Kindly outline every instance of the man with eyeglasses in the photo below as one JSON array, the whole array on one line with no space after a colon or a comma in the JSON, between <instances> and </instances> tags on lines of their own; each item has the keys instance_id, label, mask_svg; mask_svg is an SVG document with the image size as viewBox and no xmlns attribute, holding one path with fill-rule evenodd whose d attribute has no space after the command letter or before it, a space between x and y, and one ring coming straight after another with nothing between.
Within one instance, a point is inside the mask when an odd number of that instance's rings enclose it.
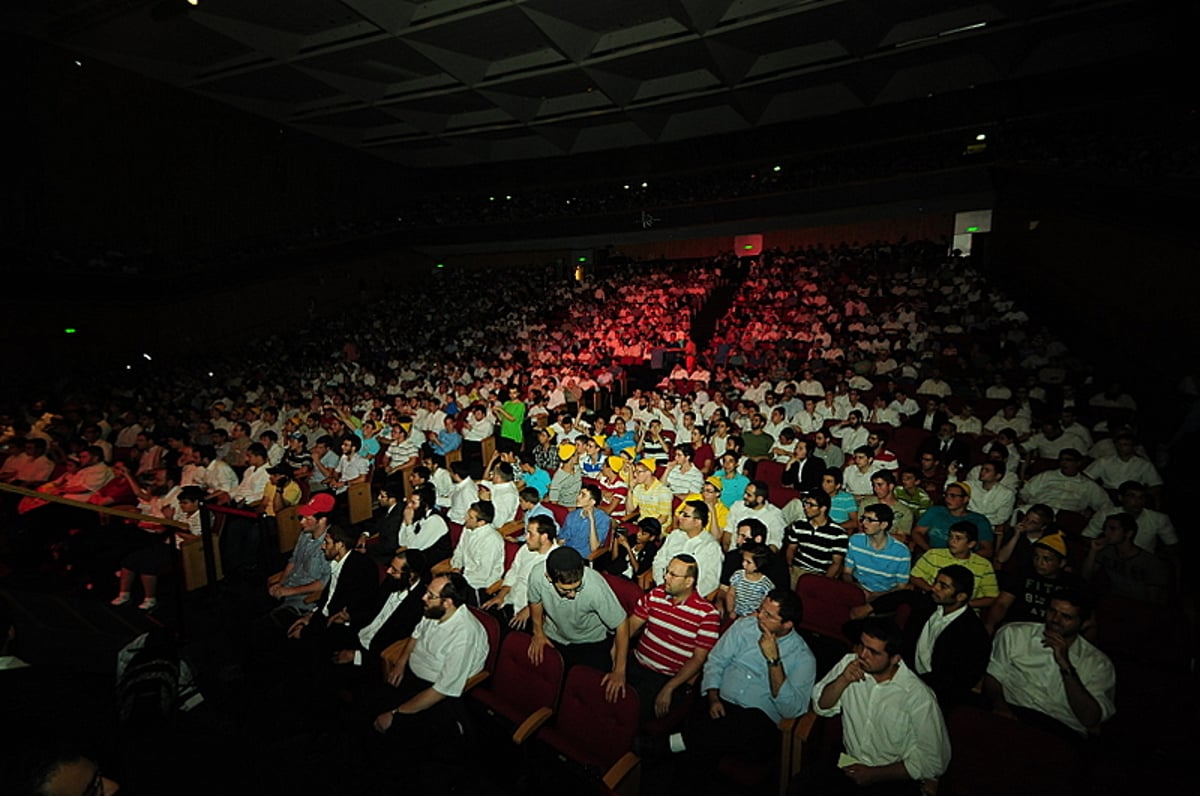
<instances>
[{"instance_id":1,"label":"man with eyeglasses","mask_svg":"<svg viewBox=\"0 0 1200 796\"><path fill-rule=\"evenodd\" d=\"M720 616L715 607L696 591L698 564L691 555L681 554L671 559L664 573L664 583L643 595L629 620L631 637L641 634L629 665L629 682L640 696L643 720L664 716L686 689L679 689L700 672L719 635Z\"/></svg>"},{"instance_id":2,"label":"man with eyeglasses","mask_svg":"<svg viewBox=\"0 0 1200 796\"><path fill-rule=\"evenodd\" d=\"M950 528L957 522L968 521L975 525L978 531L977 553L990 560L994 552L994 533L992 525L984 515L968 510L971 488L963 482L954 482L947 486L945 492L945 505L931 507L919 518L912 534L913 547L922 553L932 548L947 548Z\"/></svg>"},{"instance_id":3,"label":"man with eyeglasses","mask_svg":"<svg viewBox=\"0 0 1200 796\"><path fill-rule=\"evenodd\" d=\"M848 540L845 566L842 573L843 580L860 586L866 593L869 602L877 597L905 586L909 578L911 556L908 548L889 534L894 517L892 510L884 504L873 504L864 508L861 521L863 533L852 535Z\"/></svg>"},{"instance_id":4,"label":"man with eyeglasses","mask_svg":"<svg viewBox=\"0 0 1200 796\"><path fill-rule=\"evenodd\" d=\"M709 506L702 501L693 500L684 504L684 509L678 515L679 526L677 530L668 534L661 549L655 558L653 569L655 583L663 584L668 562L674 557L681 554L687 554L695 558L699 570L695 586L701 595L707 596L719 589L723 558L722 547L708 530Z\"/></svg>"},{"instance_id":5,"label":"man with eyeglasses","mask_svg":"<svg viewBox=\"0 0 1200 796\"><path fill-rule=\"evenodd\" d=\"M585 566L582 556L573 548L562 546L552 551L543 565L537 565L529 575L528 592L532 637L528 652L531 663L539 665L547 645L558 649L566 666L586 665L608 673L603 680L608 700L615 700L624 693L627 651L629 638L625 612L602 574Z\"/></svg>"},{"instance_id":6,"label":"man with eyeglasses","mask_svg":"<svg viewBox=\"0 0 1200 796\"><path fill-rule=\"evenodd\" d=\"M471 588L460 574L453 573L433 578L425 592L423 617L401 649L395 663L388 672L386 681L395 691L392 695L392 708L379 713L373 723L376 731L398 741L395 745L414 760L460 734L456 702L463 692L470 677L483 670L489 650L486 630L466 605Z\"/></svg>"},{"instance_id":7,"label":"man with eyeglasses","mask_svg":"<svg viewBox=\"0 0 1200 796\"><path fill-rule=\"evenodd\" d=\"M845 558L848 538L844 530L829 519L828 513L831 503L829 496L819 490L801 499L806 518L792 523L785 531L784 554L789 566L790 582L793 589L802 575L821 575L836 579L840 577Z\"/></svg>"}]
</instances>

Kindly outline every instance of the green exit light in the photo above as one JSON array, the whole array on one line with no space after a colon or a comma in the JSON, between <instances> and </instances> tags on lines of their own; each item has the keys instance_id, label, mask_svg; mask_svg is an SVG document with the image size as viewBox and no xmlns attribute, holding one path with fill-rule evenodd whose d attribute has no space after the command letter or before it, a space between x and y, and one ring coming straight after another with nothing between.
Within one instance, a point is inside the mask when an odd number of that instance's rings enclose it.
<instances>
[{"instance_id":1,"label":"green exit light","mask_svg":"<svg viewBox=\"0 0 1200 796\"><path fill-rule=\"evenodd\" d=\"M64 333L67 334L75 334L77 330L72 327L68 327L64 329Z\"/></svg>"},{"instance_id":2,"label":"green exit light","mask_svg":"<svg viewBox=\"0 0 1200 796\"><path fill-rule=\"evenodd\" d=\"M582 256L578 258L578 262L582 263L586 263L587 262L587 258L583 256Z\"/></svg>"},{"instance_id":3,"label":"green exit light","mask_svg":"<svg viewBox=\"0 0 1200 796\"><path fill-rule=\"evenodd\" d=\"M966 228L967 233L968 232L978 232L980 227L976 226L971 226Z\"/></svg>"},{"instance_id":4,"label":"green exit light","mask_svg":"<svg viewBox=\"0 0 1200 796\"><path fill-rule=\"evenodd\" d=\"M435 267L439 269L444 268L444 264L442 263L437 263Z\"/></svg>"},{"instance_id":5,"label":"green exit light","mask_svg":"<svg viewBox=\"0 0 1200 796\"><path fill-rule=\"evenodd\" d=\"M755 247L751 244L747 244L743 246L744 251L745 250L751 250Z\"/></svg>"}]
</instances>

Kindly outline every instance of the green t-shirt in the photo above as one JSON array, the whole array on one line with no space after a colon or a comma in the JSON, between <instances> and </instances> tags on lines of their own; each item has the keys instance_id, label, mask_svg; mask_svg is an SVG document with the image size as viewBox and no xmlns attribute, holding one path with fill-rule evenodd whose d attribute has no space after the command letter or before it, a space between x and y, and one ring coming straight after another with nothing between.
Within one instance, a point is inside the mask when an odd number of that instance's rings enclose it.
<instances>
[{"instance_id":1,"label":"green t-shirt","mask_svg":"<svg viewBox=\"0 0 1200 796\"><path fill-rule=\"evenodd\" d=\"M523 443L523 424L525 419L526 407L522 401L507 401L502 406L503 411L513 418L513 420L501 419L501 436L519 443Z\"/></svg>"}]
</instances>

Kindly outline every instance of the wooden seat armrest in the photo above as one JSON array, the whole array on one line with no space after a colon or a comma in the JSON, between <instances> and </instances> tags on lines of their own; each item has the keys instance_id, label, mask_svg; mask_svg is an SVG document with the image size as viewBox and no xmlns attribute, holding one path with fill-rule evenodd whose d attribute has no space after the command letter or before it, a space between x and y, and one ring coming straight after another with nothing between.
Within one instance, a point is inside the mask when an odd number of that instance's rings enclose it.
<instances>
[{"instance_id":1,"label":"wooden seat armrest","mask_svg":"<svg viewBox=\"0 0 1200 796\"><path fill-rule=\"evenodd\" d=\"M388 664L393 665L399 657L403 647L409 639L402 639L392 643L380 653L380 658Z\"/></svg>"},{"instance_id":2,"label":"wooden seat armrest","mask_svg":"<svg viewBox=\"0 0 1200 796\"><path fill-rule=\"evenodd\" d=\"M640 758L632 752L627 752L610 767L603 777L603 783L611 790L619 790L622 783L640 764Z\"/></svg>"},{"instance_id":3,"label":"wooden seat armrest","mask_svg":"<svg viewBox=\"0 0 1200 796\"><path fill-rule=\"evenodd\" d=\"M490 676L490 672L486 671L480 671L468 679L464 687L464 693L472 689L485 680Z\"/></svg>"},{"instance_id":4,"label":"wooden seat armrest","mask_svg":"<svg viewBox=\"0 0 1200 796\"><path fill-rule=\"evenodd\" d=\"M553 710L548 707L542 707L526 718L515 730L512 737L513 742L519 745L523 743L535 733L547 721L553 716Z\"/></svg>"}]
</instances>

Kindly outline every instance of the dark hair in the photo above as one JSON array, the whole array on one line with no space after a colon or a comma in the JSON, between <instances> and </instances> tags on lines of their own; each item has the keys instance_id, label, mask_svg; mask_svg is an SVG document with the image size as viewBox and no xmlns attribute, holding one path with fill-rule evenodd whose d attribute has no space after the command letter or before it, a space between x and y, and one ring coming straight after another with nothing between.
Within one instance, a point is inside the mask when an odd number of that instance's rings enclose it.
<instances>
[{"instance_id":1,"label":"dark hair","mask_svg":"<svg viewBox=\"0 0 1200 796\"><path fill-rule=\"evenodd\" d=\"M561 546L554 549L548 556L546 560L546 571L552 582L557 583L570 583L580 581L583 577L584 561L579 552L570 547Z\"/></svg>"},{"instance_id":2,"label":"dark hair","mask_svg":"<svg viewBox=\"0 0 1200 796\"><path fill-rule=\"evenodd\" d=\"M491 501L478 501L470 505L470 510L474 510L479 520L487 524L492 523L495 518L495 508Z\"/></svg>"},{"instance_id":3,"label":"dark hair","mask_svg":"<svg viewBox=\"0 0 1200 796\"><path fill-rule=\"evenodd\" d=\"M740 520L737 524L737 528L744 526L749 529L751 539L766 538L768 530L765 524L760 519L749 517Z\"/></svg>"},{"instance_id":4,"label":"dark hair","mask_svg":"<svg viewBox=\"0 0 1200 796\"><path fill-rule=\"evenodd\" d=\"M963 594L967 595L968 600L973 596L974 590L975 576L967 567L957 564L952 564L940 569L938 574L943 575L949 578L953 584L955 594Z\"/></svg>"},{"instance_id":5,"label":"dark hair","mask_svg":"<svg viewBox=\"0 0 1200 796\"><path fill-rule=\"evenodd\" d=\"M651 517L646 517L638 521L637 525L638 529L653 537L661 536L662 530L661 522L657 518Z\"/></svg>"},{"instance_id":6,"label":"dark hair","mask_svg":"<svg viewBox=\"0 0 1200 796\"><path fill-rule=\"evenodd\" d=\"M537 505L540 499L540 494L536 488L530 487L527 486L521 489L518 494L520 500Z\"/></svg>"},{"instance_id":7,"label":"dark hair","mask_svg":"<svg viewBox=\"0 0 1200 796\"><path fill-rule=\"evenodd\" d=\"M581 485L581 491L587 491L595 503L599 504L602 501L602 491L598 486L592 483L586 483Z\"/></svg>"},{"instance_id":8,"label":"dark hair","mask_svg":"<svg viewBox=\"0 0 1200 796\"><path fill-rule=\"evenodd\" d=\"M684 563L687 567L686 577L691 577L694 581L698 579L699 573L699 566L694 556L685 553L681 553L672 557L676 559Z\"/></svg>"},{"instance_id":9,"label":"dark hair","mask_svg":"<svg viewBox=\"0 0 1200 796\"><path fill-rule=\"evenodd\" d=\"M765 598L779 604L779 613L781 622L797 625L803 620L803 604L800 597L792 590L782 587L778 587L768 592Z\"/></svg>"},{"instance_id":10,"label":"dark hair","mask_svg":"<svg viewBox=\"0 0 1200 796\"><path fill-rule=\"evenodd\" d=\"M461 478L465 478L469 477L470 471L470 465L467 461L459 460L452 463L449 468L453 474L457 475Z\"/></svg>"},{"instance_id":11,"label":"dark hair","mask_svg":"<svg viewBox=\"0 0 1200 796\"><path fill-rule=\"evenodd\" d=\"M975 523L968 520L961 520L952 524L948 529L948 533L956 531L963 533L967 536L970 542L978 542L979 530Z\"/></svg>"},{"instance_id":12,"label":"dark hair","mask_svg":"<svg viewBox=\"0 0 1200 796\"><path fill-rule=\"evenodd\" d=\"M358 534L349 528L338 525L332 525L327 528L327 533L332 537L335 542L341 543L349 550L353 550L358 540Z\"/></svg>"},{"instance_id":13,"label":"dark hair","mask_svg":"<svg viewBox=\"0 0 1200 796\"><path fill-rule=\"evenodd\" d=\"M681 443L675 446L674 452L677 453L683 454L685 458L691 461L695 454L694 448L690 443Z\"/></svg>"},{"instance_id":14,"label":"dark hair","mask_svg":"<svg viewBox=\"0 0 1200 796\"><path fill-rule=\"evenodd\" d=\"M1094 608L1094 603L1091 597L1083 591L1074 589L1064 589L1054 593L1048 598L1048 602L1059 601L1067 602L1078 609L1080 620L1086 622L1092 615Z\"/></svg>"},{"instance_id":15,"label":"dark hair","mask_svg":"<svg viewBox=\"0 0 1200 796\"><path fill-rule=\"evenodd\" d=\"M1137 523L1135 518L1130 514L1126 512L1119 512L1110 514L1106 517L1105 522L1109 520L1116 520L1123 530L1129 533L1136 533L1137 529Z\"/></svg>"},{"instance_id":16,"label":"dark hair","mask_svg":"<svg viewBox=\"0 0 1200 796\"><path fill-rule=\"evenodd\" d=\"M415 517L415 519L422 519L435 511L436 505L436 491L433 485L428 482L414 488L413 494L417 496L419 501L419 507L421 511L420 517Z\"/></svg>"},{"instance_id":17,"label":"dark hair","mask_svg":"<svg viewBox=\"0 0 1200 796\"><path fill-rule=\"evenodd\" d=\"M446 584L442 587L439 597L451 600L457 608L466 608L469 604L469 596L472 590L468 583L461 573L451 572L443 575L447 580Z\"/></svg>"},{"instance_id":18,"label":"dark hair","mask_svg":"<svg viewBox=\"0 0 1200 796\"><path fill-rule=\"evenodd\" d=\"M205 492L200 486L190 485L181 488L177 495L177 500L183 501L183 500L199 502L203 500L205 496Z\"/></svg>"},{"instance_id":19,"label":"dark hair","mask_svg":"<svg viewBox=\"0 0 1200 796\"><path fill-rule=\"evenodd\" d=\"M770 557L770 549L764 544L752 541L739 549L743 556L749 555L754 562L756 570L761 572L768 562Z\"/></svg>"},{"instance_id":20,"label":"dark hair","mask_svg":"<svg viewBox=\"0 0 1200 796\"><path fill-rule=\"evenodd\" d=\"M801 500L810 499L815 500L820 507L827 511L832 507L832 499L830 495L822 490L815 490L804 495Z\"/></svg>"},{"instance_id":21,"label":"dark hair","mask_svg":"<svg viewBox=\"0 0 1200 796\"><path fill-rule=\"evenodd\" d=\"M556 540L558 531L557 526L553 518L547 515L539 514L529 519L528 524L529 528L537 532L542 535L549 537L551 541Z\"/></svg>"},{"instance_id":22,"label":"dark hair","mask_svg":"<svg viewBox=\"0 0 1200 796\"><path fill-rule=\"evenodd\" d=\"M268 459L267 448L258 442L256 442L249 445L246 450L247 455L255 455L261 458Z\"/></svg>"},{"instance_id":23,"label":"dark hair","mask_svg":"<svg viewBox=\"0 0 1200 796\"><path fill-rule=\"evenodd\" d=\"M864 514L868 511L873 512L880 523L888 525L889 529L895 518L894 510L885 504L879 503L864 506L862 513Z\"/></svg>"},{"instance_id":24,"label":"dark hair","mask_svg":"<svg viewBox=\"0 0 1200 796\"><path fill-rule=\"evenodd\" d=\"M883 469L874 472L871 476L871 481L878 480L882 481L885 483L895 485L897 480L891 470Z\"/></svg>"},{"instance_id":25,"label":"dark hair","mask_svg":"<svg viewBox=\"0 0 1200 796\"><path fill-rule=\"evenodd\" d=\"M425 555L423 551L413 548L399 549L393 554L393 558L403 559L404 563L401 569L402 581L407 585L411 585L425 578L427 567Z\"/></svg>"},{"instance_id":26,"label":"dark hair","mask_svg":"<svg viewBox=\"0 0 1200 796\"><path fill-rule=\"evenodd\" d=\"M688 500L685 505L692 509L694 516L703 524L707 524L710 519L710 511L708 506L701 500Z\"/></svg>"},{"instance_id":27,"label":"dark hair","mask_svg":"<svg viewBox=\"0 0 1200 796\"><path fill-rule=\"evenodd\" d=\"M843 475L841 470L832 467L824 471L823 476L830 476L838 486L843 485Z\"/></svg>"},{"instance_id":28,"label":"dark hair","mask_svg":"<svg viewBox=\"0 0 1200 796\"><path fill-rule=\"evenodd\" d=\"M998 476L1003 477L1007 472L1007 463L1003 460L992 460L983 462L980 466L986 465L990 465Z\"/></svg>"},{"instance_id":29,"label":"dark hair","mask_svg":"<svg viewBox=\"0 0 1200 796\"><path fill-rule=\"evenodd\" d=\"M1143 483L1133 480L1122 482L1118 488L1118 493L1121 497L1130 492L1146 492L1147 488Z\"/></svg>"},{"instance_id":30,"label":"dark hair","mask_svg":"<svg viewBox=\"0 0 1200 796\"><path fill-rule=\"evenodd\" d=\"M903 636L902 632L895 622L889 618L870 616L861 621L861 634L885 642L885 652L890 656L896 656L901 655L903 648Z\"/></svg>"}]
</instances>

